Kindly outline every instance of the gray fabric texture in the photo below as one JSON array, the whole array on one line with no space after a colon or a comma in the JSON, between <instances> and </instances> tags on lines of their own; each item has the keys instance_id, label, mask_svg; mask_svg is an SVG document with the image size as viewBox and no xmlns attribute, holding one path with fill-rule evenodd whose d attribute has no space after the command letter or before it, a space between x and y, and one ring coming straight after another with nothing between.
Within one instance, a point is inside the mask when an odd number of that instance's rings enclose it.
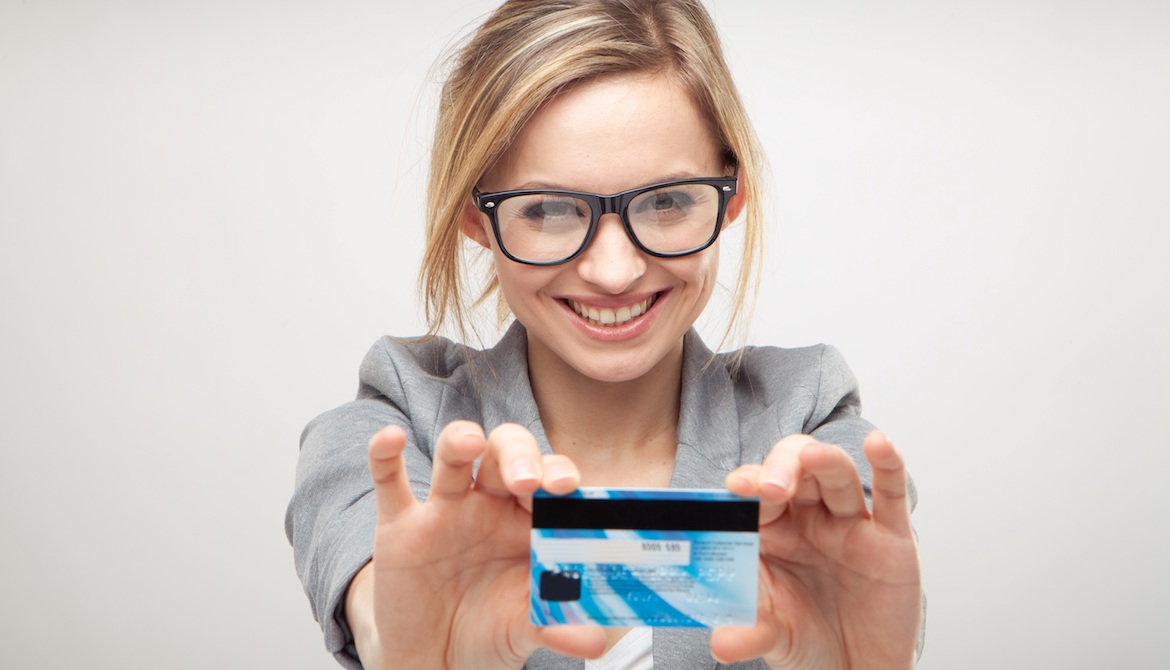
<instances>
[{"instance_id":1,"label":"gray fabric texture","mask_svg":"<svg viewBox=\"0 0 1170 670\"><path fill-rule=\"evenodd\" d=\"M478 422L487 431L504 422L520 423L534 434L543 452L552 454L528 381L526 331L515 322L493 349L478 351L439 337L420 343L385 337L375 343L361 364L357 399L314 418L302 434L295 489L286 514L286 533L294 550L295 566L324 634L326 647L345 668L361 668L344 615L344 595L354 574L371 558L376 513L367 461L367 440L389 423L402 427L409 438L405 456L415 497L425 499L431 475L434 443L444 425L459 418ZM671 487L722 488L725 476L742 463L760 463L779 438L802 432L844 448L855 459L868 497L872 472L861 451L862 438L874 427L861 417L857 382L837 350L824 345L803 348L747 347L737 376L731 374L733 354L712 354L693 330L685 335L678 446ZM655 669L765 668L759 661L727 666L717 665L709 653L709 632L661 628L654 633ZM527 670L583 668L583 662L541 650L526 663Z\"/></svg>"}]
</instances>

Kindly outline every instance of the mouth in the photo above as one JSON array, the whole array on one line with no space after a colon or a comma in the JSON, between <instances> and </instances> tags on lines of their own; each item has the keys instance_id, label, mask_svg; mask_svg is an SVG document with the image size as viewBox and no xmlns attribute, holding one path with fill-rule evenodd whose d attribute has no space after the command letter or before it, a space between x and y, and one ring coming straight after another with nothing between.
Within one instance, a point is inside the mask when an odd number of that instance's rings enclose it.
<instances>
[{"instance_id":1,"label":"mouth","mask_svg":"<svg viewBox=\"0 0 1170 670\"><path fill-rule=\"evenodd\" d=\"M599 307L585 304L569 299L564 301L577 315L592 325L607 328L621 327L647 312L659 297L658 292L644 300L617 307Z\"/></svg>"}]
</instances>

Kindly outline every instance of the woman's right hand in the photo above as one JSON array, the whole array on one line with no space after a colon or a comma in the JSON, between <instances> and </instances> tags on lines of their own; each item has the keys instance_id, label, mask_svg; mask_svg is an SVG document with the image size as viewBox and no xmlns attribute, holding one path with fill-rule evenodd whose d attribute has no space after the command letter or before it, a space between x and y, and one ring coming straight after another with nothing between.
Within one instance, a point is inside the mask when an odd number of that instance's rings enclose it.
<instances>
[{"instance_id":1,"label":"woman's right hand","mask_svg":"<svg viewBox=\"0 0 1170 670\"><path fill-rule=\"evenodd\" d=\"M529 620L529 536L532 494L540 487L554 493L570 493L579 484L578 470L566 456L542 456L531 432L516 424L503 424L486 437L481 426L463 420L446 425L436 444L430 491L426 502L419 503L412 494L403 455L407 436L396 425L382 429L369 442L369 458L377 505L377 520L373 560L356 575L347 594L346 611L365 668L517 669L540 646L571 656L596 657L604 651L605 639L601 628L578 626L534 627ZM482 456L477 476L473 477L473 461Z\"/></svg>"}]
</instances>

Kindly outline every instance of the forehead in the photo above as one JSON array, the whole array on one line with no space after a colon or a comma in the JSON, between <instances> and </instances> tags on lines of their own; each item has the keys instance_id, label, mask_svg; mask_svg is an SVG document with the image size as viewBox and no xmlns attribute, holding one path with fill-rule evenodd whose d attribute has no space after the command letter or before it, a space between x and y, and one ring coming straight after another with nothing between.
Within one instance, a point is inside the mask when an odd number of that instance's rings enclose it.
<instances>
[{"instance_id":1,"label":"forehead","mask_svg":"<svg viewBox=\"0 0 1170 670\"><path fill-rule=\"evenodd\" d=\"M544 104L524 127L516 140L484 180L484 186L494 190L518 188L557 188L612 193L673 178L720 175L722 150L690 94L670 76L638 73L609 76L582 82Z\"/></svg>"}]
</instances>

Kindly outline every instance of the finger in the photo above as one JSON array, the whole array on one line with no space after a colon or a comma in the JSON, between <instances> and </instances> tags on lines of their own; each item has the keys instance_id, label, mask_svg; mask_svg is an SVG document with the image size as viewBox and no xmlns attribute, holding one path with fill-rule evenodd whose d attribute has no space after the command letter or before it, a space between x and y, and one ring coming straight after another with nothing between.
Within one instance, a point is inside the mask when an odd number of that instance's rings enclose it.
<instances>
[{"instance_id":1,"label":"finger","mask_svg":"<svg viewBox=\"0 0 1170 670\"><path fill-rule=\"evenodd\" d=\"M540 485L542 475L540 450L535 438L527 429L517 424L505 423L493 429L487 438L487 446L474 485L476 490L500 496L530 496Z\"/></svg>"},{"instance_id":2,"label":"finger","mask_svg":"<svg viewBox=\"0 0 1170 670\"><path fill-rule=\"evenodd\" d=\"M762 464L758 480L759 494L762 500L773 503L787 502L796 491L797 483L803 475L799 454L806 445L817 442L809 435L790 435L780 440L773 448Z\"/></svg>"},{"instance_id":3,"label":"finger","mask_svg":"<svg viewBox=\"0 0 1170 670\"><path fill-rule=\"evenodd\" d=\"M574 463L567 456L556 454L546 454L541 457L541 470L543 474L539 487L555 495L565 495L574 491L578 487L580 480L580 475ZM519 504L528 511L532 513L532 494L519 495Z\"/></svg>"},{"instance_id":4,"label":"finger","mask_svg":"<svg viewBox=\"0 0 1170 670\"><path fill-rule=\"evenodd\" d=\"M801 462L804 470L814 478L822 501L831 514L837 517L846 518L869 515L865 497L856 464L844 450L833 445L818 443L807 446L801 453Z\"/></svg>"},{"instance_id":5,"label":"finger","mask_svg":"<svg viewBox=\"0 0 1170 670\"><path fill-rule=\"evenodd\" d=\"M880 431L873 431L864 439L863 448L873 470L872 498L873 502L873 514L876 522L900 534L909 534L911 530L908 488L908 478L901 455L891 442Z\"/></svg>"},{"instance_id":6,"label":"finger","mask_svg":"<svg viewBox=\"0 0 1170 670\"><path fill-rule=\"evenodd\" d=\"M758 485L763 467L756 464L747 464L738 467L725 477L725 486L733 494L744 497L755 497L759 495Z\"/></svg>"},{"instance_id":7,"label":"finger","mask_svg":"<svg viewBox=\"0 0 1170 670\"><path fill-rule=\"evenodd\" d=\"M735 495L743 497L759 497L759 482L763 466L752 464L747 464L737 468L726 477L725 482L726 488ZM777 503L760 501L759 522L761 526L767 525L782 515L788 506L786 502Z\"/></svg>"},{"instance_id":8,"label":"finger","mask_svg":"<svg viewBox=\"0 0 1170 670\"><path fill-rule=\"evenodd\" d=\"M819 485L815 477L810 474L805 474L797 484L797 490L793 497L793 503L803 505L819 505L822 501Z\"/></svg>"},{"instance_id":9,"label":"finger","mask_svg":"<svg viewBox=\"0 0 1170 670\"><path fill-rule=\"evenodd\" d=\"M549 492L558 495L562 495L570 493L578 488L580 481L580 473L574 462L565 455L552 454L543 456L542 462L543 468L543 476L540 486Z\"/></svg>"},{"instance_id":10,"label":"finger","mask_svg":"<svg viewBox=\"0 0 1170 670\"><path fill-rule=\"evenodd\" d=\"M415 503L414 497L411 491L405 461L402 455L407 439L404 431L399 426L387 426L374 435L370 440L368 446L368 456L371 475L373 481L378 520L387 520L393 518L397 513Z\"/></svg>"},{"instance_id":11,"label":"finger","mask_svg":"<svg viewBox=\"0 0 1170 670\"><path fill-rule=\"evenodd\" d=\"M711 652L713 657L721 663L728 664L759 657L764 655L779 644L779 632L773 627L761 622L754 626L728 626L715 629L711 637Z\"/></svg>"},{"instance_id":12,"label":"finger","mask_svg":"<svg viewBox=\"0 0 1170 670\"><path fill-rule=\"evenodd\" d=\"M605 653L606 640L604 631L601 627L592 625L556 625L536 629L540 645L561 654L581 658L597 659Z\"/></svg>"},{"instance_id":13,"label":"finger","mask_svg":"<svg viewBox=\"0 0 1170 670\"><path fill-rule=\"evenodd\" d=\"M484 451L486 444L482 428L473 422L467 421L454 421L444 427L436 441L433 472L429 496L432 499L457 499L467 494L472 483L474 462Z\"/></svg>"}]
</instances>

